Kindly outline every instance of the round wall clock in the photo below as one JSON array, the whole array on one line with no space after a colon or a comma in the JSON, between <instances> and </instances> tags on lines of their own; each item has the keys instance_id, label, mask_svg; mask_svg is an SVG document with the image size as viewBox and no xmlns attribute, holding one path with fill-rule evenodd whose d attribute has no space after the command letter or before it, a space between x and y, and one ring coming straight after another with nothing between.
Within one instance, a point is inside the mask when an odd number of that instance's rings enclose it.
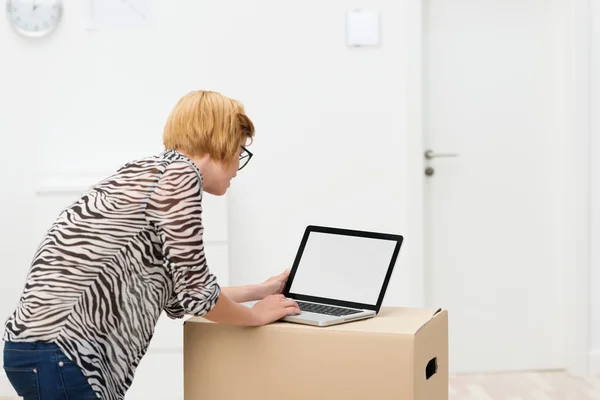
<instances>
[{"instance_id":1,"label":"round wall clock","mask_svg":"<svg viewBox=\"0 0 600 400\"><path fill-rule=\"evenodd\" d=\"M62 16L63 7L62 0L6 0L6 10L10 23L15 31L27 37L38 38L48 35L54 31L59 24Z\"/></svg>"}]
</instances>

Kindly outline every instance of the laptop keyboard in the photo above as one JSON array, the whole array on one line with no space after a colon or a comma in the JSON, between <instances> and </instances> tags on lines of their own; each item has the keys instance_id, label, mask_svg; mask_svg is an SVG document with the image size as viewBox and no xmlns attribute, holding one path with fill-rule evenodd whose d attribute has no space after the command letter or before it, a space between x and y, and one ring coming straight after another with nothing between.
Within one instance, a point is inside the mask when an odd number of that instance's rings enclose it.
<instances>
[{"instance_id":1,"label":"laptop keyboard","mask_svg":"<svg viewBox=\"0 0 600 400\"><path fill-rule=\"evenodd\" d=\"M321 304L302 302L304 301L296 301L301 310L302 311L323 314L333 316L343 316L350 315L362 312L362 310L351 309L333 306Z\"/></svg>"}]
</instances>

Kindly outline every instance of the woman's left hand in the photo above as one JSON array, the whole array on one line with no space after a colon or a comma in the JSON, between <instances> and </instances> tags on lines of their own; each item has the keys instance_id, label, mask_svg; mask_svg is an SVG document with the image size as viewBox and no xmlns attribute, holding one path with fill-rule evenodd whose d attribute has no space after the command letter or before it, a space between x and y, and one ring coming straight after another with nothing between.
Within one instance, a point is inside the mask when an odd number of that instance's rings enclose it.
<instances>
[{"instance_id":1,"label":"woman's left hand","mask_svg":"<svg viewBox=\"0 0 600 400\"><path fill-rule=\"evenodd\" d=\"M263 293L264 297L271 295L281 294L282 293L288 278L290 272L291 271L287 270L282 273L278 275L274 276L270 278L266 281L261 284L263 287Z\"/></svg>"}]
</instances>

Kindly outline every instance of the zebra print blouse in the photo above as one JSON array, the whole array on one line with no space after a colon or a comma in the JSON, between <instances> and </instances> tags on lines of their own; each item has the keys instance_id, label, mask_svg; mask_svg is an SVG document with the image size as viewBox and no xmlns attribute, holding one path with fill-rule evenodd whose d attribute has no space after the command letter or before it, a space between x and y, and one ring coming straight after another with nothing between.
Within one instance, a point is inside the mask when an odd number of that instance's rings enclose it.
<instances>
[{"instance_id":1,"label":"zebra print blouse","mask_svg":"<svg viewBox=\"0 0 600 400\"><path fill-rule=\"evenodd\" d=\"M80 367L95 392L103 399L122 399L130 386L136 369L148 346L158 319L163 309L170 318L180 318L187 315L203 316L214 306L220 294L220 288L215 277L208 269L204 253L202 215L202 175L193 162L179 152L167 150L159 154L126 164L113 175L93 187L59 215L43 239L34 257L23 293L15 311L7 320L4 340L18 342L39 341L56 343L72 361Z\"/></svg>"}]
</instances>

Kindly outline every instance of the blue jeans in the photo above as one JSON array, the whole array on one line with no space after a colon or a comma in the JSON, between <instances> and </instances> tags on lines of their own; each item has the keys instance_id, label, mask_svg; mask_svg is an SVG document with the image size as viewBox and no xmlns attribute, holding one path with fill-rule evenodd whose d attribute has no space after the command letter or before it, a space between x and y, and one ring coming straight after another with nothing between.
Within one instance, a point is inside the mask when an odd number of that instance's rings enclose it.
<instances>
[{"instance_id":1,"label":"blue jeans","mask_svg":"<svg viewBox=\"0 0 600 400\"><path fill-rule=\"evenodd\" d=\"M6 375L19 396L26 400L81 400L96 399L97 397L79 367L75 364L54 344L36 342L28 343L4 342L4 368Z\"/></svg>"}]
</instances>

